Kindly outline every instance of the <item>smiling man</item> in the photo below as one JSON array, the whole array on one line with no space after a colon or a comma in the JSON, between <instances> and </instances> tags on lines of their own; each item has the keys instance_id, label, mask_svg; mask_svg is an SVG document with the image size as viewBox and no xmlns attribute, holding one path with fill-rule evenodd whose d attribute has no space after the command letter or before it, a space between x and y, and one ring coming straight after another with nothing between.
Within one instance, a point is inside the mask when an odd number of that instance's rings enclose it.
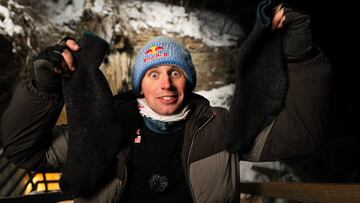
<instances>
[{"instance_id":1,"label":"smiling man","mask_svg":"<svg viewBox=\"0 0 360 203\"><path fill-rule=\"evenodd\" d=\"M185 95L186 81L185 75L181 68L175 66L169 65L160 65L160 66L149 69L145 74L141 84L141 95L144 95L145 99L139 99L139 103L147 102L148 106L158 114L163 116L167 116L175 114L182 107Z\"/></svg>"},{"instance_id":2,"label":"smiling man","mask_svg":"<svg viewBox=\"0 0 360 203\"><path fill-rule=\"evenodd\" d=\"M144 46L139 52L134 63L132 75L132 84L134 92L138 95L143 95L146 99L138 99L139 103L147 103L152 110L162 116L168 116L177 113L183 105L186 91L194 89L196 82L196 73L192 63L190 53L179 44L173 40L165 37L160 36L153 39Z\"/></svg>"}]
</instances>

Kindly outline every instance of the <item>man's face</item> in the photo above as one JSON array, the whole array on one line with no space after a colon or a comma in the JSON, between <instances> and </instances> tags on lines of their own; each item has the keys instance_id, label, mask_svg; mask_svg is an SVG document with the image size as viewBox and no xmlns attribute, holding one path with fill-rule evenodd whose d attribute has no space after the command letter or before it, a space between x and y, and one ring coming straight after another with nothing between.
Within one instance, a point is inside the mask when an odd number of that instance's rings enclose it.
<instances>
[{"instance_id":1,"label":"man's face","mask_svg":"<svg viewBox=\"0 0 360 203\"><path fill-rule=\"evenodd\" d=\"M173 115L175 113L181 108L185 97L186 82L186 78L182 69L175 66L169 65L160 65L162 66L155 67L148 70L145 74L141 84L141 92L144 96L147 103L151 109L160 115L165 116Z\"/></svg>"}]
</instances>

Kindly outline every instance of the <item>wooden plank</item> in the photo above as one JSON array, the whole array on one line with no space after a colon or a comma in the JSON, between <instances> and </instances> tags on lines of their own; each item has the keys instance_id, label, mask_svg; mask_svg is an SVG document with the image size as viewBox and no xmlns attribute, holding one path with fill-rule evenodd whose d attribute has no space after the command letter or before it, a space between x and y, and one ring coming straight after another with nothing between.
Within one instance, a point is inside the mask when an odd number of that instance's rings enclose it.
<instances>
[{"instance_id":1,"label":"wooden plank","mask_svg":"<svg viewBox=\"0 0 360 203\"><path fill-rule=\"evenodd\" d=\"M289 200L293 200L313 202L340 203L351 203L360 202L360 184L333 184L311 183L302 183L280 182L270 182L266 183L241 183L241 193L263 196L288 199Z\"/></svg>"}]
</instances>

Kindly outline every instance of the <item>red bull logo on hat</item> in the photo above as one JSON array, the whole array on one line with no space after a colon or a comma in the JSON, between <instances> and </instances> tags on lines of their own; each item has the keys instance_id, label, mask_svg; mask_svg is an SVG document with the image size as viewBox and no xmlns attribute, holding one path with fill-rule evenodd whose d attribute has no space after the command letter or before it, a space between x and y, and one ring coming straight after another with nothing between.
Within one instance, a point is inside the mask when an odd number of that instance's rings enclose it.
<instances>
[{"instance_id":1,"label":"red bull logo on hat","mask_svg":"<svg viewBox=\"0 0 360 203\"><path fill-rule=\"evenodd\" d=\"M166 51L162 48L164 47L157 46L153 46L151 47L147 51L146 50L144 54L146 55L150 55L149 57L145 57L144 59L144 63L145 63L154 59L159 58L167 57L168 56L168 52L164 52Z\"/></svg>"}]
</instances>

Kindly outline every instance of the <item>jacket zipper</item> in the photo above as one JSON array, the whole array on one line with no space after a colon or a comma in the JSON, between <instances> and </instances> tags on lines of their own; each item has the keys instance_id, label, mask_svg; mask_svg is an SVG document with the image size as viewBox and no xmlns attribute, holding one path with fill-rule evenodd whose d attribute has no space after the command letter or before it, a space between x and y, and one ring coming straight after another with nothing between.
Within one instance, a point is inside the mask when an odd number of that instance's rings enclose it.
<instances>
[{"instance_id":1,"label":"jacket zipper","mask_svg":"<svg viewBox=\"0 0 360 203\"><path fill-rule=\"evenodd\" d=\"M193 189L190 182L190 156L195 139L196 136L199 131L201 130L215 117L213 113L210 118L201 126L195 131L190 146L187 159L187 177L186 179L188 183L190 192L194 203L196 203L196 201Z\"/></svg>"}]
</instances>

